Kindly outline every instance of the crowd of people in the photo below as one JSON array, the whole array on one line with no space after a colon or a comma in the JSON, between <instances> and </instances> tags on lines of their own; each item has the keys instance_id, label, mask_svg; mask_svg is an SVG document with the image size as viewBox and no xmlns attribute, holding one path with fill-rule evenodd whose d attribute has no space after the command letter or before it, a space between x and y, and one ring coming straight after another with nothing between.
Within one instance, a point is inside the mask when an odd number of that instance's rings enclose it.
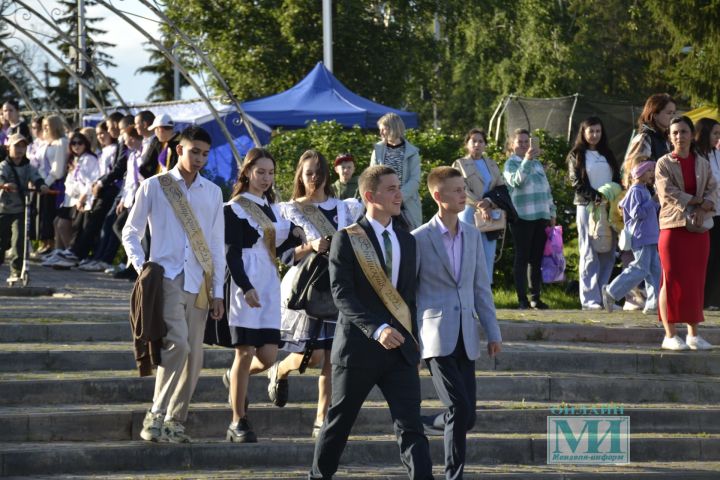
<instances>
[{"instance_id":1,"label":"crowd of people","mask_svg":"<svg viewBox=\"0 0 720 480\"><path fill-rule=\"evenodd\" d=\"M280 408L290 400L290 373L319 367L317 412L310 433L318 439L311 478L324 478L334 472L357 411L374 385L379 386L390 406L405 465L420 478L431 478L422 422L445 432L447 478L462 477L465 434L474 424L474 361L480 354L480 329L485 331L488 355L499 354L501 342L491 291L498 239L510 230L514 243L514 280L519 309L543 309L541 265L548 229L556 224L558 212L543 164L541 144L526 129L515 130L508 138L508 157L502 168L485 154L487 135L475 127L465 137L466 156L427 173L427 185L438 212L424 224L419 191L422 174L420 151L406 139L403 121L395 114L384 115L378 123L381 140L372 148L369 168L356 177L354 155L341 152L331 164L322 153L309 148L298 160L289 201L279 201L275 188L276 161L267 149L253 147L244 158L230 200L224 203L220 188L200 175L212 146L209 133L195 126L176 133L172 118L145 110L133 116L114 113L94 128L68 130L61 117L34 118L29 128L20 116L17 102L5 102L0 140L8 157L0 164L0 260L10 252L10 279L17 278L24 251L23 211L27 201L37 207L31 234L38 247L32 254L47 267L99 271L134 280L131 320L136 335L136 360L143 376L158 368L153 403L144 420L141 437L148 441L189 442L183 426L202 365L203 342L235 349L234 361L223 377L232 412L226 439L241 443L258 441L248 417L250 376L266 372L269 400ZM658 315L665 328L664 350L711 349L697 331L705 309L720 309L720 278L715 272L720 262L720 208L717 191L720 168L720 123L709 118L694 122L675 113L675 101L667 94L650 96L622 165L610 149L601 118L585 118L567 158L569 183L573 187L579 250L579 296L583 310L643 309L643 313ZM440 416L421 419L417 363L426 360L438 394L448 410ZM685 340L677 335L677 323L689 325ZM114 267L122 243L127 260ZM282 279L277 272L281 263L289 268ZM618 259L624 270L612 279ZM277 360L280 348L288 354Z\"/></svg>"}]
</instances>

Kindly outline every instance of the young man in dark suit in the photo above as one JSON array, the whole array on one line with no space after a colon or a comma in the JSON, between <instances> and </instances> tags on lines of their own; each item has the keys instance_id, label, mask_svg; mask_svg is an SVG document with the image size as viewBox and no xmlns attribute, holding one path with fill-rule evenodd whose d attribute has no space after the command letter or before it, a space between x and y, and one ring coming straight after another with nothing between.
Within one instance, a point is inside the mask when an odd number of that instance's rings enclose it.
<instances>
[{"instance_id":1,"label":"young man in dark suit","mask_svg":"<svg viewBox=\"0 0 720 480\"><path fill-rule=\"evenodd\" d=\"M377 384L389 406L401 452L401 459L411 479L433 479L428 440L424 434L420 414L420 384L418 372L419 356L415 301L416 279L416 255L414 239L409 233L393 229L392 216L400 214L402 199L399 179L394 170L385 166L373 166L364 171L359 180L360 193L368 212L357 224L361 236L371 243L370 255L374 252L386 275L381 283L390 281L409 311L408 317L392 313L384 302L387 298L377 293L378 281L370 283L356 254L351 237L352 226L340 231L333 237L330 250L330 279L333 298L340 312L331 355L333 384L331 406L317 440L310 479L330 479L335 473L354 421L370 390Z\"/></svg>"}]
</instances>

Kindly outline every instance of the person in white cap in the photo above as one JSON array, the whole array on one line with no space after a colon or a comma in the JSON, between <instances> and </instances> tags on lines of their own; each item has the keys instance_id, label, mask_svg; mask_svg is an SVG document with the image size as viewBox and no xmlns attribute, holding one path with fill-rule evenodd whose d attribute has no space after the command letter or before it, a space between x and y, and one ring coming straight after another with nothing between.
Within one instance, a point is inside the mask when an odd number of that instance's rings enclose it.
<instances>
[{"instance_id":1,"label":"person in white cap","mask_svg":"<svg viewBox=\"0 0 720 480\"><path fill-rule=\"evenodd\" d=\"M159 173L165 172L173 168L177 163L178 159L176 149L179 142L179 133L174 131L175 123L168 114L164 113L155 117L154 121L149 128L155 135L157 140L145 153L141 161L139 172L144 178L149 178Z\"/></svg>"},{"instance_id":2,"label":"person in white cap","mask_svg":"<svg viewBox=\"0 0 720 480\"><path fill-rule=\"evenodd\" d=\"M29 142L27 138L19 133L8 136L8 158L0 163L0 266L4 261L5 253L11 246L10 263L11 274L7 281L18 281L24 255L25 233L23 218L23 212L25 205L25 194L29 183L33 183L34 187L44 193L48 190L36 167L32 166L26 156L26 152ZM12 239L16 239L12 246Z\"/></svg>"}]
</instances>

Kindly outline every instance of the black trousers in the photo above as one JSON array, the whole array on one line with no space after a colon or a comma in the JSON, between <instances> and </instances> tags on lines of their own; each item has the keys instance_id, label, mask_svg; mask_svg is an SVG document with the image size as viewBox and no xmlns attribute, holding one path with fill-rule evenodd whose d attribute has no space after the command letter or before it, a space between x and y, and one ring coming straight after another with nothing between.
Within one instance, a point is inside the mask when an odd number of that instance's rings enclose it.
<instances>
[{"instance_id":1,"label":"black trousers","mask_svg":"<svg viewBox=\"0 0 720 480\"><path fill-rule=\"evenodd\" d=\"M110 264L112 264L115 257L120 246L120 241L117 237L114 230L114 225L117 219L116 208L120 200L118 196L115 200L105 216L100 234L100 238L96 248L93 253L93 260L100 261Z\"/></svg>"},{"instance_id":2,"label":"black trousers","mask_svg":"<svg viewBox=\"0 0 720 480\"><path fill-rule=\"evenodd\" d=\"M475 362L467 357L461 332L454 352L447 356L430 358L426 362L431 373L434 386L439 398L448 409L443 415L444 425L445 476L447 480L461 480L463 476L466 454L466 433L473 428L476 420L476 395Z\"/></svg>"},{"instance_id":3,"label":"black trousers","mask_svg":"<svg viewBox=\"0 0 720 480\"><path fill-rule=\"evenodd\" d=\"M531 221L519 219L510 224L514 245L514 278L516 290L519 301L527 301L528 276L531 300L536 301L540 300L541 285L542 283L541 268L544 246L547 239L545 228L549 225L549 221L545 219L531 220Z\"/></svg>"},{"instance_id":4,"label":"black trousers","mask_svg":"<svg viewBox=\"0 0 720 480\"><path fill-rule=\"evenodd\" d=\"M20 273L24 256L25 240L25 232L24 213L13 214L10 213L6 214L0 214L0 265L4 264L5 253L9 248L11 252L9 256L11 272Z\"/></svg>"},{"instance_id":5,"label":"black trousers","mask_svg":"<svg viewBox=\"0 0 720 480\"><path fill-rule=\"evenodd\" d=\"M85 213L82 230L78 232L71 245L71 250L78 258L83 259L87 258L90 251L95 249L99 241L100 236L106 216L111 209L118 191L117 187L111 186L106 186L99 197L94 200L91 210Z\"/></svg>"},{"instance_id":6,"label":"black trousers","mask_svg":"<svg viewBox=\"0 0 720 480\"><path fill-rule=\"evenodd\" d=\"M332 395L330 407L316 443L310 479L330 479L336 472L349 435L360 409L372 388L377 384L389 406L400 451L401 461L406 468L410 479L417 480L433 479L428 440L425 436L420 417L420 385L417 367L408 365L399 349L388 352L388 360L382 369L347 368L334 364L332 372Z\"/></svg>"},{"instance_id":7,"label":"black trousers","mask_svg":"<svg viewBox=\"0 0 720 480\"><path fill-rule=\"evenodd\" d=\"M720 307L720 275L717 274L720 270L720 216L713 217L714 225L710 232L710 252L708 258L706 280L704 294L704 305L706 308L711 306Z\"/></svg>"}]
</instances>

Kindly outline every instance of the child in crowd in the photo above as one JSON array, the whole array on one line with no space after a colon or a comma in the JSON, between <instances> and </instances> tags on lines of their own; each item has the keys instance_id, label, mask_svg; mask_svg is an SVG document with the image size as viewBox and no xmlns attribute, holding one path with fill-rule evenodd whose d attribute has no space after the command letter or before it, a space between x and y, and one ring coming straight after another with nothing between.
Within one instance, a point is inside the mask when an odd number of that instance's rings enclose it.
<instances>
[{"instance_id":1,"label":"child in crowd","mask_svg":"<svg viewBox=\"0 0 720 480\"><path fill-rule=\"evenodd\" d=\"M334 162L334 169L339 178L332 186L338 199L343 200L350 198L359 198L358 189L358 177L354 176L355 168L355 162L353 156L348 153L344 153L337 156Z\"/></svg>"},{"instance_id":2,"label":"child in crowd","mask_svg":"<svg viewBox=\"0 0 720 480\"><path fill-rule=\"evenodd\" d=\"M659 205L653 198L647 186L652 183L654 177L655 163L646 156L642 156L637 159L631 171L632 183L627 193L619 205L623 211L625 228L631 235L631 246L635 259L608 285L602 287L603 304L608 312L612 311L616 299L621 298L642 281L646 282L647 299L643 313L648 314L656 312L661 269L658 251L659 231L658 215Z\"/></svg>"},{"instance_id":3,"label":"child in crowd","mask_svg":"<svg viewBox=\"0 0 720 480\"><path fill-rule=\"evenodd\" d=\"M30 182L43 193L48 189L38 171L29 161L26 156L26 152L29 142L22 134L16 133L8 136L8 158L0 163L0 266L4 262L5 252L12 246L10 256L11 272L7 282L14 282L18 281L24 253L25 237L25 226L24 221L25 193Z\"/></svg>"}]
</instances>

